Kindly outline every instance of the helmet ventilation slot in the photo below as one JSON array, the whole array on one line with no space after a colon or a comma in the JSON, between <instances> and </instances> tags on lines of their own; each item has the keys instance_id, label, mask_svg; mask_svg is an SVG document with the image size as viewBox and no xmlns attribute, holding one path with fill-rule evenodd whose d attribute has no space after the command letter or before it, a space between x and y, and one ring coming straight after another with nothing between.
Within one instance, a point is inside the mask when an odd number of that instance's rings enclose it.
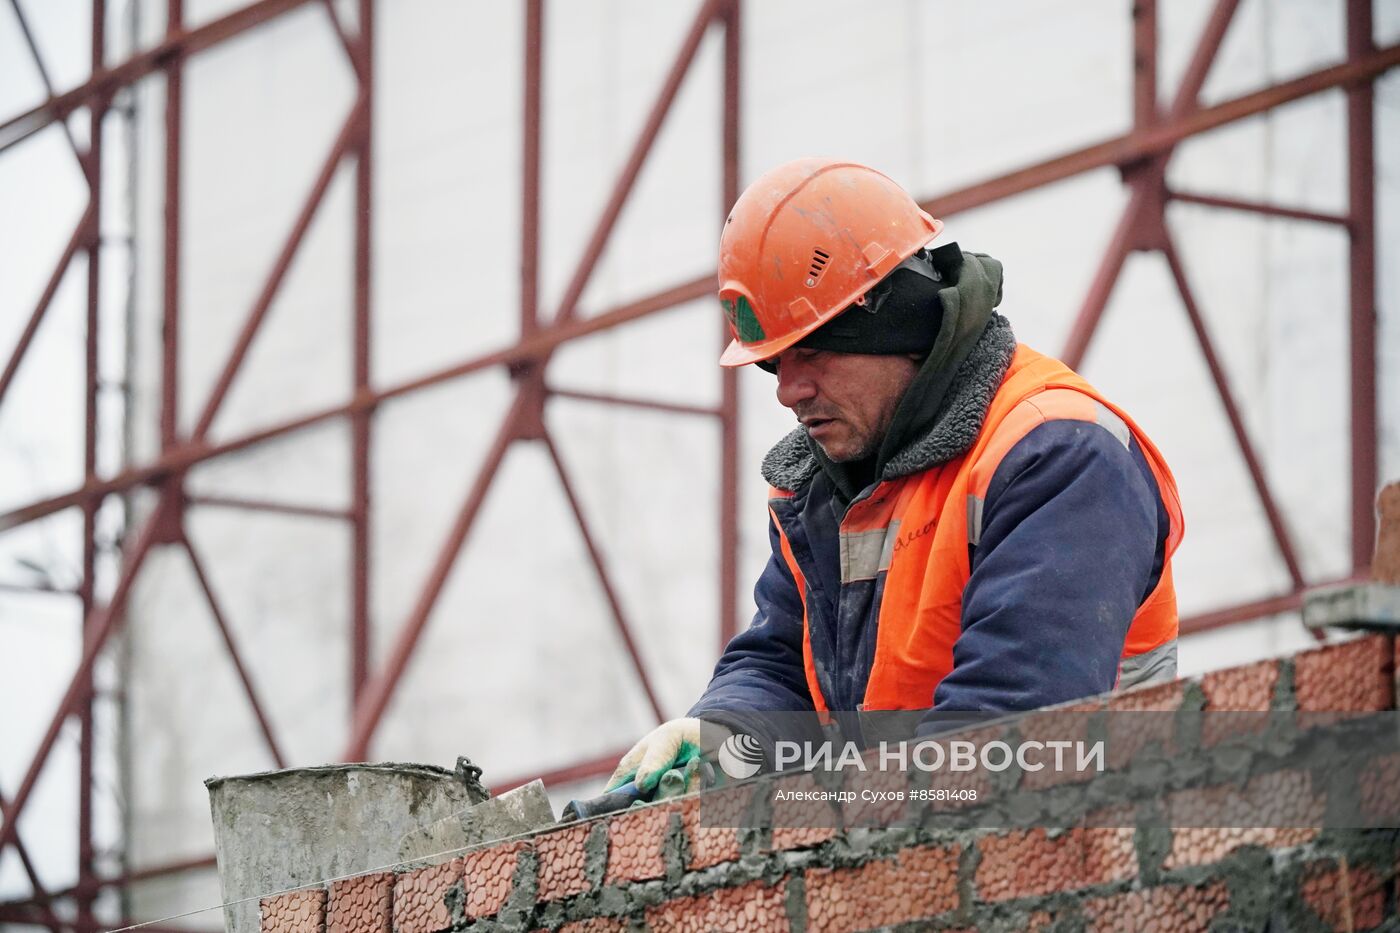
<instances>
[{"instance_id":1,"label":"helmet ventilation slot","mask_svg":"<svg viewBox=\"0 0 1400 933\"><path fill-rule=\"evenodd\" d=\"M805 284L809 287L814 286L829 262L830 260L830 254L821 248L814 248L813 255L809 267L809 274Z\"/></svg>"}]
</instances>

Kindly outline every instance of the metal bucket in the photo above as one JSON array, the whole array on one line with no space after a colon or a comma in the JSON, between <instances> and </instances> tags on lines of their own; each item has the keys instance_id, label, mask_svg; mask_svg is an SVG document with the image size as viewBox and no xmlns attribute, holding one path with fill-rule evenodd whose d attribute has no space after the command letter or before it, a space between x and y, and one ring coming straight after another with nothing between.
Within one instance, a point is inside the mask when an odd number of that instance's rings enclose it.
<instances>
[{"instance_id":1,"label":"metal bucket","mask_svg":"<svg viewBox=\"0 0 1400 933\"><path fill-rule=\"evenodd\" d=\"M208 779L205 783L209 791L223 903L258 896L399 863L402 840L486 800L487 794L476 779L480 772L462 759L456 772L429 765L384 763L332 765ZM259 933L258 901L254 900L224 909L227 933Z\"/></svg>"}]
</instances>

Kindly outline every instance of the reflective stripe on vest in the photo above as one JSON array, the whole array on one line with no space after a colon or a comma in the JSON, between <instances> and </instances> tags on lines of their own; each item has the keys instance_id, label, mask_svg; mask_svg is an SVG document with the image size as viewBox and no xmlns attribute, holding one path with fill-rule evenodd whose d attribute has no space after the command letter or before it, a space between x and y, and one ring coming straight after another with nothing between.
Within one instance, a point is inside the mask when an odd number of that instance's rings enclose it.
<instances>
[{"instance_id":1,"label":"reflective stripe on vest","mask_svg":"<svg viewBox=\"0 0 1400 933\"><path fill-rule=\"evenodd\" d=\"M1135 656L1125 657L1120 664L1119 679L1115 689L1122 690L1151 683L1168 682L1176 678L1177 666L1177 639L1172 640Z\"/></svg>"},{"instance_id":2,"label":"reflective stripe on vest","mask_svg":"<svg viewBox=\"0 0 1400 933\"><path fill-rule=\"evenodd\" d=\"M947 464L907 477L880 483L870 496L853 504L841 524L842 584L886 575L878 616L876 648L862 707L868 710L929 708L936 687L952 668L952 647L961 633L961 599L970 574L968 546L979 543L986 490L1003 456L1033 428L1049 420L1079 420L1099 424L1125 445L1135 437L1158 484L1171 523L1160 581L1133 617L1122 653L1120 685L1158 680L1174 669L1178 622L1170 560L1185 530L1175 483L1159 452L1132 420L1065 365L1021 345L989 409L974 448ZM804 667L815 708L827 710L810 643L805 580L776 517L784 558L797 584L804 609ZM772 490L775 497L791 497L791 492Z\"/></svg>"}]
</instances>

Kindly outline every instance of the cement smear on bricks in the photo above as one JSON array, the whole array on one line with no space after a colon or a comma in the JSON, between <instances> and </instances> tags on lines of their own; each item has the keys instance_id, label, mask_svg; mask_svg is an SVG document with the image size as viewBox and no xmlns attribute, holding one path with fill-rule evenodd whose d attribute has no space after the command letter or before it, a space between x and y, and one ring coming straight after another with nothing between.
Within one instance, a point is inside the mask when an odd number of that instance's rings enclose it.
<instances>
[{"instance_id":1,"label":"cement smear on bricks","mask_svg":"<svg viewBox=\"0 0 1400 933\"><path fill-rule=\"evenodd\" d=\"M960 810L924 810L917 825L890 828L863 826L801 837L792 849L774 851L772 827L749 825L722 851L729 860L687 871L700 821L683 818L687 805L664 804L665 819L631 819L644 837L611 850L635 869L615 865L609 884L609 830L624 824L609 817L524 840L514 862L505 857L472 860L483 866L514 866L508 895L495 917L463 922L458 884L446 888L447 930L543 930L598 933L685 921L685 910L701 911L706 924L721 925L717 911L736 911L761 919L767 929L811 930L830 921L841 929L866 929L875 919L838 903L865 904L889 883L904 889L912 875L892 866L925 864L931 847L949 851L944 899L911 898L881 902L880 922L886 930L1073 931L1137 928L1155 920L1169 930L1322 930L1351 914L1360 930L1396 913L1395 869L1400 855L1400 829L1322 829L1326 821L1285 829L1267 823L1228 830L1168 825L1173 800L1227 801L1254 788L1308 805L1325 800L1329 820L1352 818L1367 748L1364 731L1318 729L1318 719L1295 713L1292 663L1278 663L1275 670L1249 671L1246 686L1267 682L1275 712L1238 728L1197 728L1206 692L1192 681L1143 700L1129 695L1122 706L1177 703L1170 712L1096 715L1157 715L1173 727L1145 729L1140 755L1118 772L1071 784L1022 785L1019 769L997 778L997 793L983 805ZM1014 840L1025 837L1044 858L1059 858L1066 864L1047 878L1019 876ZM1309 774L1280 764L1300 749L1339 764L1324 786L1314 787ZM726 788L747 788L752 797L729 811L772 814L772 777ZM566 886L552 875L553 901L541 903L541 854L546 849L569 873ZM1332 681L1345 677L1352 653L1365 663L1391 642L1373 651L1333 652L1325 663L1342 666ZM997 735L1028 733L1015 721L1002 725ZM1089 720L1086 735L1102 734L1107 720ZM987 893L979 889L979 871L991 885ZM663 877L625 881L657 870ZM814 904L825 913L814 921Z\"/></svg>"}]
</instances>

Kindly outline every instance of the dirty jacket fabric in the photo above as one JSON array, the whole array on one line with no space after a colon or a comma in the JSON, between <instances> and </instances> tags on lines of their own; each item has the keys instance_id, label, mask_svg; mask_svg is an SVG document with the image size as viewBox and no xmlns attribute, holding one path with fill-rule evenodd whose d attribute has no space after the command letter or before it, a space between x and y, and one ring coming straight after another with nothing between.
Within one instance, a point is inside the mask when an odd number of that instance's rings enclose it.
<instances>
[{"instance_id":1,"label":"dirty jacket fabric","mask_svg":"<svg viewBox=\"0 0 1400 933\"><path fill-rule=\"evenodd\" d=\"M883 464L879 479L847 506L800 429L778 444L764 463L770 485L770 559L754 590L757 610L752 626L730 643L693 715L742 728L744 711L889 708L1003 712L1037 707L1175 675L1176 618L1169 559L1183 532L1176 492L1164 462L1132 422L1062 364L1017 345L1006 319L994 314L959 366L933 425Z\"/></svg>"}]
</instances>

